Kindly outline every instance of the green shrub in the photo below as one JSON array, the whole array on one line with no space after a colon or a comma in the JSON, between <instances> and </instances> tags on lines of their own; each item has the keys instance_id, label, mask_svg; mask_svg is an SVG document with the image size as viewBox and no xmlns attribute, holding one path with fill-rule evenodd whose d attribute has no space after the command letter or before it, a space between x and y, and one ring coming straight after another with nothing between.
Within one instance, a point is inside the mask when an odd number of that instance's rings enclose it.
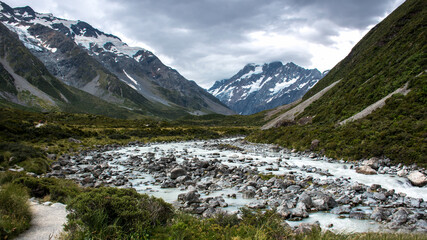
<instances>
[{"instance_id":1,"label":"green shrub","mask_svg":"<svg viewBox=\"0 0 427 240\"><path fill-rule=\"evenodd\" d=\"M59 201L57 202L67 203L73 198L77 196L82 190L77 184L70 180L55 178L37 178L26 176L24 177L13 179L13 183L23 186L27 187L29 190L29 192L32 197L43 198L47 196L53 201Z\"/></svg>"},{"instance_id":2,"label":"green shrub","mask_svg":"<svg viewBox=\"0 0 427 240\"><path fill-rule=\"evenodd\" d=\"M17 165L23 167L26 171L41 174L45 172L49 169L49 165L51 161L46 158L46 153L39 148L30 146L25 144L13 142L4 142L0 144L0 154L2 157L2 161L0 163L2 166L7 167Z\"/></svg>"},{"instance_id":3,"label":"green shrub","mask_svg":"<svg viewBox=\"0 0 427 240\"><path fill-rule=\"evenodd\" d=\"M72 239L141 239L148 238L154 228L164 225L173 217L173 210L172 206L161 199L154 198L144 194L139 194L133 189L103 188L99 188L81 194L74 198L66 208L71 212L67 217L69 221L65 228L70 234Z\"/></svg>"},{"instance_id":4,"label":"green shrub","mask_svg":"<svg viewBox=\"0 0 427 240\"><path fill-rule=\"evenodd\" d=\"M0 239L8 239L18 235L20 233L27 229L30 225L31 215L28 203L27 204L28 196L25 188L21 186L14 184L6 184L1 186L0 191Z\"/></svg>"}]
</instances>

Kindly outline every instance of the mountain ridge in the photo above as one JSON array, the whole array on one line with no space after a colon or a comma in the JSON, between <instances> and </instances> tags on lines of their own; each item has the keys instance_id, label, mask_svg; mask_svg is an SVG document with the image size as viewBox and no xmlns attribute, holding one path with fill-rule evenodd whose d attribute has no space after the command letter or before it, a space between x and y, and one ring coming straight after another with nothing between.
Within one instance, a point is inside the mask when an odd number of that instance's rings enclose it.
<instances>
[{"instance_id":1,"label":"mountain ridge","mask_svg":"<svg viewBox=\"0 0 427 240\"><path fill-rule=\"evenodd\" d=\"M104 33L85 22L77 20L68 20L55 17L51 14L41 14L34 11L31 7L12 8L1 2L0 20L19 35L20 39L32 53L42 61L53 75L69 85L73 86L104 99L109 102L123 104L131 108L135 108L147 99L155 105L163 105L167 108L177 108L191 114L204 114L208 113L235 114L230 110L218 100L212 96L194 82L186 79L175 70L165 65L151 52L145 49L137 47L130 47L119 38L111 34Z\"/></svg>"},{"instance_id":2,"label":"mountain ridge","mask_svg":"<svg viewBox=\"0 0 427 240\"><path fill-rule=\"evenodd\" d=\"M327 72L322 73L316 69L305 69L291 62L284 64L279 61L269 63L261 64L250 63L246 65L233 76L230 78L217 81L213 85L208 91L219 99L225 104L238 113L245 115L256 113L267 109L271 109L284 104L288 104L295 101L300 98L324 76Z\"/></svg>"}]
</instances>

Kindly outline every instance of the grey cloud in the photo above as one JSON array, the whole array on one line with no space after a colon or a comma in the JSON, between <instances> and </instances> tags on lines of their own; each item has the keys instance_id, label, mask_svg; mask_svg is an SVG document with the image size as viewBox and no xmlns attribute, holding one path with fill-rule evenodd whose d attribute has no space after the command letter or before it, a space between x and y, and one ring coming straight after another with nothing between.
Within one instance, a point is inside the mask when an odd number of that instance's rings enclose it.
<instances>
[{"instance_id":1,"label":"grey cloud","mask_svg":"<svg viewBox=\"0 0 427 240\"><path fill-rule=\"evenodd\" d=\"M352 29L365 31L368 26L375 24L403 0L239 0L93 0L89 1L83 0L13 0L12 6L30 5L37 11L48 9L54 14L63 14L84 20L106 32L118 34L109 30L115 29L128 38L144 43L154 49L148 49L174 60L171 65L185 76L205 86L211 85L216 80L230 77L248 62L261 63L278 60L285 62L292 61L305 67L311 66L313 55L304 45L292 49L286 48L286 43L282 43L276 48L256 49L247 34L259 31L277 34L281 36L293 36L298 39L328 47L335 44L334 37L338 36L343 29ZM299 31L304 28L310 28L308 34Z\"/></svg>"}]
</instances>

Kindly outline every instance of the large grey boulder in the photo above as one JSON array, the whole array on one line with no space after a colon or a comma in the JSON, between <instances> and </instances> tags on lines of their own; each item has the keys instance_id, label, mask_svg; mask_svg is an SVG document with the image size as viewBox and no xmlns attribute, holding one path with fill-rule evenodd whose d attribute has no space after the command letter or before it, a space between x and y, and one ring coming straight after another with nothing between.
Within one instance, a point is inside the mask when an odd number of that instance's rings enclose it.
<instances>
[{"instance_id":1,"label":"large grey boulder","mask_svg":"<svg viewBox=\"0 0 427 240\"><path fill-rule=\"evenodd\" d=\"M376 207L373 211L370 217L372 219L379 222L382 221L386 220L390 215L390 211L384 208L380 207Z\"/></svg>"},{"instance_id":2,"label":"large grey boulder","mask_svg":"<svg viewBox=\"0 0 427 240\"><path fill-rule=\"evenodd\" d=\"M336 207L330 210L330 213L338 215L342 214L346 214L350 213L351 209L350 205L343 205Z\"/></svg>"},{"instance_id":3,"label":"large grey boulder","mask_svg":"<svg viewBox=\"0 0 427 240\"><path fill-rule=\"evenodd\" d=\"M195 190L184 193L178 195L178 200L188 204L195 203L200 203L200 194Z\"/></svg>"},{"instance_id":4,"label":"large grey boulder","mask_svg":"<svg viewBox=\"0 0 427 240\"><path fill-rule=\"evenodd\" d=\"M312 199L309 194L308 194L305 192L303 193L299 196L299 200L298 201L304 204L307 209L308 207L308 209L312 207L313 206Z\"/></svg>"},{"instance_id":5,"label":"large grey boulder","mask_svg":"<svg viewBox=\"0 0 427 240\"><path fill-rule=\"evenodd\" d=\"M399 226L407 222L408 218L409 212L406 208L402 207L401 207L391 216L392 220L391 223Z\"/></svg>"},{"instance_id":6,"label":"large grey boulder","mask_svg":"<svg viewBox=\"0 0 427 240\"><path fill-rule=\"evenodd\" d=\"M172 169L170 173L170 177L171 179L175 179L181 176L183 176L187 175L187 173L184 169L180 167L175 167L177 168Z\"/></svg>"},{"instance_id":7,"label":"large grey boulder","mask_svg":"<svg viewBox=\"0 0 427 240\"><path fill-rule=\"evenodd\" d=\"M296 217L307 218L309 215L306 210L305 204L301 202L299 202L296 207L297 208L295 208L291 210L293 218L294 217Z\"/></svg>"}]
</instances>

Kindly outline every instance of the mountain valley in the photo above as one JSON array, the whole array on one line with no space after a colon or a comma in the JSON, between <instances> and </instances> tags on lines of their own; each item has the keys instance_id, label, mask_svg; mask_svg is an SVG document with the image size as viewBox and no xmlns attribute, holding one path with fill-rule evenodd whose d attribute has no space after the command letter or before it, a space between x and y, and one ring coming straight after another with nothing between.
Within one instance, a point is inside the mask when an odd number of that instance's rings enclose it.
<instances>
[{"instance_id":1,"label":"mountain valley","mask_svg":"<svg viewBox=\"0 0 427 240\"><path fill-rule=\"evenodd\" d=\"M316 69L306 69L291 62L250 63L229 79L216 81L209 90L205 90L162 62L153 52L142 48L129 46L116 36L103 32L82 21L67 20L35 12L30 6L13 8L0 1L0 239L22 238L21 233L37 231L31 221L35 203L49 209L60 206L63 213L66 204L67 220L59 236L48 235L46 239L178 239L412 239L425 239L427 231L427 37L426 26L427 2L423 0L407 0L370 30L334 68L323 73Z\"/></svg>"}]
</instances>

